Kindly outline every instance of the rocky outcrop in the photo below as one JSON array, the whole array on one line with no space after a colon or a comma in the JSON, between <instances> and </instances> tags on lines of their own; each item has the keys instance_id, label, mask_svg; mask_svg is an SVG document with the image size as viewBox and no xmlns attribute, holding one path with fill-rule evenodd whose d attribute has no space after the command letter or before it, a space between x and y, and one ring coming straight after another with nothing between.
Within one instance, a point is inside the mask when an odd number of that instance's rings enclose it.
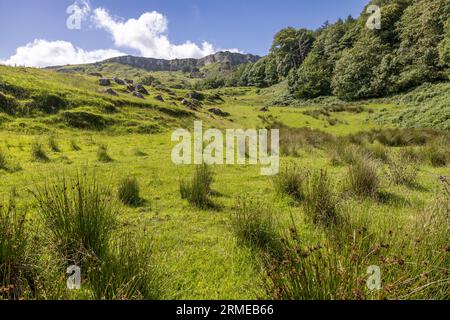
<instances>
[{"instance_id":1,"label":"rocky outcrop","mask_svg":"<svg viewBox=\"0 0 450 320\"><path fill-rule=\"evenodd\" d=\"M113 90L113 89L109 88L103 91L104 94L107 94L115 96L119 95Z\"/></svg>"},{"instance_id":2,"label":"rocky outcrop","mask_svg":"<svg viewBox=\"0 0 450 320\"><path fill-rule=\"evenodd\" d=\"M116 77L114 77L113 80L116 84L121 85L125 85L125 81Z\"/></svg>"},{"instance_id":3,"label":"rocky outcrop","mask_svg":"<svg viewBox=\"0 0 450 320\"><path fill-rule=\"evenodd\" d=\"M226 117L230 116L230 113L222 111L221 109L217 108L210 108L212 109L207 110L211 113L218 116L222 117Z\"/></svg>"},{"instance_id":4,"label":"rocky outcrop","mask_svg":"<svg viewBox=\"0 0 450 320\"><path fill-rule=\"evenodd\" d=\"M226 52L218 52L214 54L200 59L177 59L171 60L148 58L129 56L116 57L103 61L106 63L116 63L129 65L149 71L182 71L183 68L188 67L198 68L217 63L223 64L225 66L231 67L247 63L253 63L258 61L260 57L255 55Z\"/></svg>"}]
</instances>

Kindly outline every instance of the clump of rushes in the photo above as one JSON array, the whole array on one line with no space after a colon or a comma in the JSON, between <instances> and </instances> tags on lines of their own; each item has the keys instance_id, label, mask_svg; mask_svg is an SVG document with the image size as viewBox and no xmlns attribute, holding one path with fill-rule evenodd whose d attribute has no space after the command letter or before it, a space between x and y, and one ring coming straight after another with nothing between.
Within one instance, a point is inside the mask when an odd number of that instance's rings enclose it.
<instances>
[{"instance_id":1,"label":"clump of rushes","mask_svg":"<svg viewBox=\"0 0 450 320\"><path fill-rule=\"evenodd\" d=\"M102 144L103 145L99 145L97 152L97 157L98 161L106 163L108 162L112 162L114 160L109 156L108 152L108 148L107 146Z\"/></svg>"},{"instance_id":2,"label":"clump of rushes","mask_svg":"<svg viewBox=\"0 0 450 320\"><path fill-rule=\"evenodd\" d=\"M232 229L237 238L240 243L258 251L262 254L268 254L269 257L274 258L281 258L281 246L277 229L276 216L273 207L269 204L261 201L242 198L238 200L234 213L232 216Z\"/></svg>"},{"instance_id":3,"label":"clump of rushes","mask_svg":"<svg viewBox=\"0 0 450 320\"><path fill-rule=\"evenodd\" d=\"M70 142L70 146L73 151L80 151L81 149L81 148L78 144L75 139L71 139Z\"/></svg>"},{"instance_id":4,"label":"clump of rushes","mask_svg":"<svg viewBox=\"0 0 450 320\"><path fill-rule=\"evenodd\" d=\"M196 167L193 177L190 179L184 180L180 180L180 194L182 199L187 199L190 204L202 209L213 206L211 198L212 191L211 186L214 179L214 175L212 171L208 165L204 164Z\"/></svg>"},{"instance_id":5,"label":"clump of rushes","mask_svg":"<svg viewBox=\"0 0 450 320\"><path fill-rule=\"evenodd\" d=\"M339 216L337 207L338 203L334 188L334 184L328 174L324 169L319 171L314 171L309 173L305 183L304 204L304 209L307 216L311 219L313 223L326 226L329 226L339 221Z\"/></svg>"},{"instance_id":6,"label":"clump of rushes","mask_svg":"<svg viewBox=\"0 0 450 320\"><path fill-rule=\"evenodd\" d=\"M61 151L59 147L58 143L55 137L54 136L50 136L48 140L48 144L50 148L53 152L59 152Z\"/></svg>"},{"instance_id":7,"label":"clump of rushes","mask_svg":"<svg viewBox=\"0 0 450 320\"><path fill-rule=\"evenodd\" d=\"M70 177L63 176L52 179L37 187L32 193L36 201L38 211L59 253L66 261L80 266L89 258L96 258L100 259L106 255L109 242L116 227L118 210L112 197L110 188L100 185L95 175L86 174Z\"/></svg>"},{"instance_id":8,"label":"clump of rushes","mask_svg":"<svg viewBox=\"0 0 450 320\"><path fill-rule=\"evenodd\" d=\"M364 147L369 158L378 160L384 163L387 163L389 159L389 153L387 148L383 145L377 141L372 144L370 144L366 143Z\"/></svg>"},{"instance_id":9,"label":"clump of rushes","mask_svg":"<svg viewBox=\"0 0 450 320\"><path fill-rule=\"evenodd\" d=\"M392 183L399 185L405 185L410 186L415 185L418 173L418 169L417 164L405 161L400 156L396 155L389 160L388 167L388 175Z\"/></svg>"},{"instance_id":10,"label":"clump of rushes","mask_svg":"<svg viewBox=\"0 0 450 320\"><path fill-rule=\"evenodd\" d=\"M49 161L49 159L46 153L42 144L38 141L34 141L31 146L31 152L32 158L34 161L47 162Z\"/></svg>"},{"instance_id":11,"label":"clump of rushes","mask_svg":"<svg viewBox=\"0 0 450 320\"><path fill-rule=\"evenodd\" d=\"M435 167L444 167L447 165L449 156L449 152L444 148L437 145L434 145L429 148L428 147L427 153L430 160L432 166Z\"/></svg>"},{"instance_id":12,"label":"clump of rushes","mask_svg":"<svg viewBox=\"0 0 450 320\"><path fill-rule=\"evenodd\" d=\"M286 195L292 197L295 201L299 201L303 200L304 196L303 191L303 182L305 178L305 172L301 170L297 164L293 163L290 163L285 166L277 176L275 176L273 180L276 191L281 195Z\"/></svg>"},{"instance_id":13,"label":"clump of rushes","mask_svg":"<svg viewBox=\"0 0 450 320\"><path fill-rule=\"evenodd\" d=\"M349 190L355 195L362 197L372 197L376 195L379 190L380 185L380 181L377 170L377 166L370 160L362 157L353 164L349 166L347 174L347 185Z\"/></svg>"},{"instance_id":14,"label":"clump of rushes","mask_svg":"<svg viewBox=\"0 0 450 320\"><path fill-rule=\"evenodd\" d=\"M34 283L28 283L27 276L30 263L30 252L29 248L30 240L29 236L26 230L26 218L24 213L18 212L12 195L8 205L0 204L0 300L5 299L20 299L24 294Z\"/></svg>"},{"instance_id":15,"label":"clump of rushes","mask_svg":"<svg viewBox=\"0 0 450 320\"><path fill-rule=\"evenodd\" d=\"M126 177L120 181L118 188L118 197L121 202L126 205L131 206L135 206L139 205L142 201L140 197L140 190L138 180L134 177Z\"/></svg>"}]
</instances>

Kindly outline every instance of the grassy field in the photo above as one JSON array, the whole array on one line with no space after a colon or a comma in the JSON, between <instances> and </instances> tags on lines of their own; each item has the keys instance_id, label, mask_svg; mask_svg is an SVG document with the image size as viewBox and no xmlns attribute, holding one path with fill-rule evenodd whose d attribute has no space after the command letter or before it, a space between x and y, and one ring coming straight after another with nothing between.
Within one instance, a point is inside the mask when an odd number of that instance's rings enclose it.
<instances>
[{"instance_id":1,"label":"grassy field","mask_svg":"<svg viewBox=\"0 0 450 320\"><path fill-rule=\"evenodd\" d=\"M134 98L121 86L113 84L118 97L102 94L95 77L32 69L0 67L0 91L6 99L0 100L0 196L3 200L0 231L0 298L59 299L413 299L449 299L449 289L449 152L450 135L445 131L394 129L377 121L384 113L405 109L387 101L373 101L325 107L314 105L299 107L273 106L261 111L267 104L268 94L254 88L228 88L202 92L207 97L219 95L222 100L205 100L197 110L188 109L180 102L190 91L149 87L150 94L143 99ZM194 120L203 120L206 127L227 128L281 128L282 169L277 177L262 177L258 166L212 166L213 183L204 182L204 196L210 203L202 209L180 196L180 185L205 169L188 166L175 166L171 160L171 132L178 127L193 129ZM97 224L111 222L111 228L90 229L92 221L77 229L70 223L69 210L77 222L79 212L105 214ZM66 269L73 262L82 265L82 291L68 291ZM373 291L366 288L367 268L372 265L381 267L382 289ZM229 113L230 117L219 117L208 112L208 108L218 108ZM130 191L135 200L125 204L120 190ZM73 232L62 241L55 236L62 230ZM92 234L105 232L105 240L93 239ZM139 192L132 188L128 179L136 178ZM17 256L14 249L20 242L23 255ZM67 245L74 243L80 246L73 253ZM88 176L88 180L73 178L78 174ZM13 207L6 205L12 196L15 202ZM26 213L25 224L17 217ZM90 197L98 193L100 201ZM159 94L165 101L154 99Z\"/></svg>"}]
</instances>

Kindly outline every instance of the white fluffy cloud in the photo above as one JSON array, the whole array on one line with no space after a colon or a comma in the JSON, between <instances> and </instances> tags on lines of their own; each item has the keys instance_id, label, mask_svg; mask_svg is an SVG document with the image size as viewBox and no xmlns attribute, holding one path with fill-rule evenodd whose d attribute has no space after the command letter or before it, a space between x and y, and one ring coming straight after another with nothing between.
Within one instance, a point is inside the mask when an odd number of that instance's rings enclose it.
<instances>
[{"instance_id":1,"label":"white fluffy cloud","mask_svg":"<svg viewBox=\"0 0 450 320\"><path fill-rule=\"evenodd\" d=\"M138 50L142 56L147 57L166 59L185 58L200 58L214 53L218 51L213 45L207 42L203 42L200 46L189 41L182 44L175 44L171 43L167 36L168 24L167 18L163 15L155 11L142 14L138 19L131 19L124 21L111 17L107 10L103 8L98 8L93 11L93 19L95 26L105 30L110 33L114 42L117 47L124 47ZM236 48L228 51L237 52Z\"/></svg>"},{"instance_id":2,"label":"white fluffy cloud","mask_svg":"<svg viewBox=\"0 0 450 320\"><path fill-rule=\"evenodd\" d=\"M0 61L0 63L10 65L16 65L32 67L43 67L59 65L91 63L118 56L125 55L119 51L110 49L102 50L86 51L80 48L75 47L72 43L64 41L50 41L39 39L37 39L32 42L18 48L15 54L5 61Z\"/></svg>"}]
</instances>

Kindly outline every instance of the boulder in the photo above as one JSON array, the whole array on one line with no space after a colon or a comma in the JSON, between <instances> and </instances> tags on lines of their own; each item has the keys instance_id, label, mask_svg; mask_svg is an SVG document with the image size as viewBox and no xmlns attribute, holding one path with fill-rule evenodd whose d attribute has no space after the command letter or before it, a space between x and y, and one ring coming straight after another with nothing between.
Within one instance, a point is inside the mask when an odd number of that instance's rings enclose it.
<instances>
[{"instance_id":1,"label":"boulder","mask_svg":"<svg viewBox=\"0 0 450 320\"><path fill-rule=\"evenodd\" d=\"M109 79L105 78L101 78L100 80L99 78L99 85L102 86L109 86L111 85L111 81Z\"/></svg>"},{"instance_id":2,"label":"boulder","mask_svg":"<svg viewBox=\"0 0 450 320\"><path fill-rule=\"evenodd\" d=\"M196 91L192 91L187 94L187 98L196 100L200 101L204 99L204 95L203 94Z\"/></svg>"},{"instance_id":3,"label":"boulder","mask_svg":"<svg viewBox=\"0 0 450 320\"><path fill-rule=\"evenodd\" d=\"M115 96L119 95L113 90L113 89L109 88L103 91L104 94L107 94Z\"/></svg>"},{"instance_id":4,"label":"boulder","mask_svg":"<svg viewBox=\"0 0 450 320\"><path fill-rule=\"evenodd\" d=\"M226 117L230 116L230 113L222 111L221 109L217 108L210 108L212 109L207 110L211 113L218 116L222 117Z\"/></svg>"},{"instance_id":5,"label":"boulder","mask_svg":"<svg viewBox=\"0 0 450 320\"><path fill-rule=\"evenodd\" d=\"M132 94L133 96L141 99L145 99L144 96L139 92L136 91L132 92Z\"/></svg>"},{"instance_id":6,"label":"boulder","mask_svg":"<svg viewBox=\"0 0 450 320\"><path fill-rule=\"evenodd\" d=\"M127 89L129 92L134 92L135 90L135 86L133 85L129 85L128 84Z\"/></svg>"},{"instance_id":7,"label":"boulder","mask_svg":"<svg viewBox=\"0 0 450 320\"><path fill-rule=\"evenodd\" d=\"M116 77L114 77L113 80L116 84L121 85L125 85L125 81Z\"/></svg>"},{"instance_id":8,"label":"boulder","mask_svg":"<svg viewBox=\"0 0 450 320\"><path fill-rule=\"evenodd\" d=\"M128 84L132 84L135 82L133 80L129 79L124 79L124 81Z\"/></svg>"},{"instance_id":9,"label":"boulder","mask_svg":"<svg viewBox=\"0 0 450 320\"><path fill-rule=\"evenodd\" d=\"M192 110L196 110L201 107L201 103L197 100L193 99L183 99L181 102L181 104L187 107Z\"/></svg>"},{"instance_id":10,"label":"boulder","mask_svg":"<svg viewBox=\"0 0 450 320\"><path fill-rule=\"evenodd\" d=\"M158 95L153 98L159 101L164 102L165 101L163 97L160 95Z\"/></svg>"}]
</instances>

